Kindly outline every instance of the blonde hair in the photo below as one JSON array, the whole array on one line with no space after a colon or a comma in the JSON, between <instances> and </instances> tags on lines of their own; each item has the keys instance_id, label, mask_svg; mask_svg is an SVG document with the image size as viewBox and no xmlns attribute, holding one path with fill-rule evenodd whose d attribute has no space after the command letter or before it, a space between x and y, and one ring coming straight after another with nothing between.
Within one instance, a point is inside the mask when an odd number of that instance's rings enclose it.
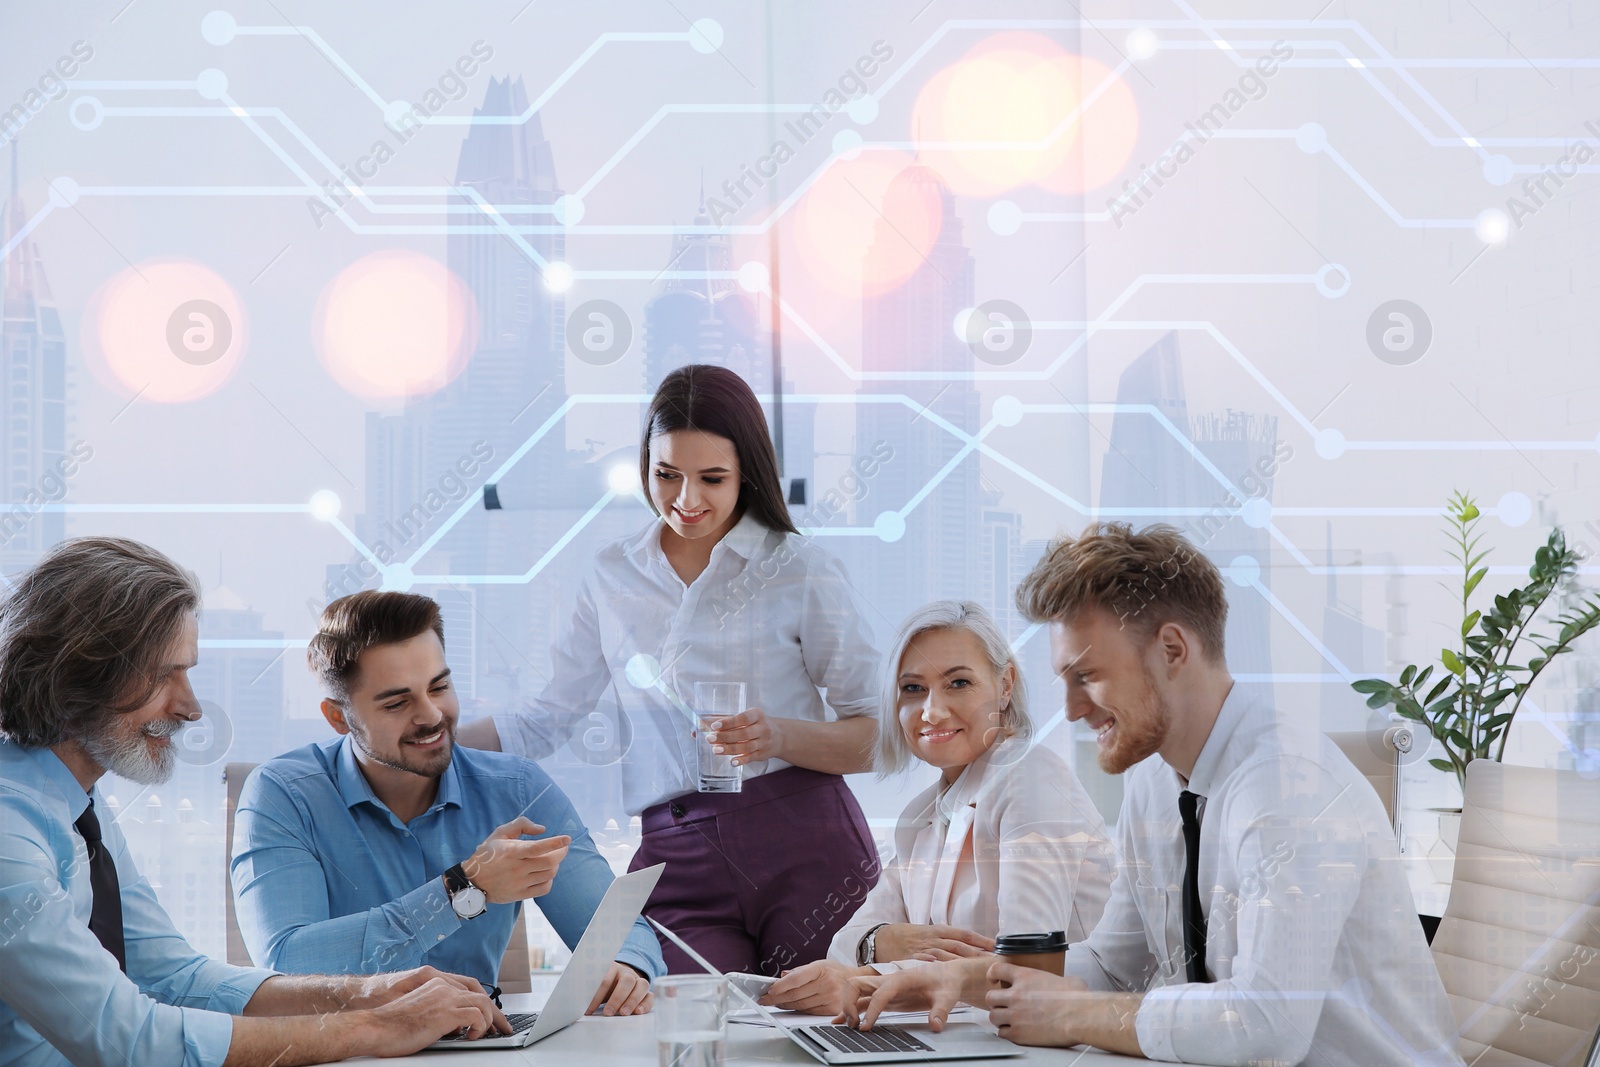
<instances>
[{"instance_id":1,"label":"blonde hair","mask_svg":"<svg viewBox=\"0 0 1600 1067\"><path fill-rule=\"evenodd\" d=\"M1092 523L1076 538L1066 537L1054 543L1021 583L1016 594L1017 607L1034 622L1069 621L1088 607L1115 613L1124 627L1131 627L1147 641L1161 625L1175 621L1198 635L1210 662L1223 663L1228 606L1221 576L1216 566L1173 526L1156 523L1136 533L1128 523Z\"/></svg>"},{"instance_id":2,"label":"blonde hair","mask_svg":"<svg viewBox=\"0 0 1600 1067\"><path fill-rule=\"evenodd\" d=\"M1008 666L1013 667L1014 679L1009 701L1001 710L998 726L1010 737L1026 740L1032 736L1032 723L1027 710L1026 687L1022 673L1008 642L989 613L976 602L944 600L930 603L914 611L903 623L892 651L883 661L876 767L880 777L886 777L906 768L914 758L898 722L900 664L910 643L923 633L942 630L964 630L978 639L997 678L1003 674Z\"/></svg>"}]
</instances>

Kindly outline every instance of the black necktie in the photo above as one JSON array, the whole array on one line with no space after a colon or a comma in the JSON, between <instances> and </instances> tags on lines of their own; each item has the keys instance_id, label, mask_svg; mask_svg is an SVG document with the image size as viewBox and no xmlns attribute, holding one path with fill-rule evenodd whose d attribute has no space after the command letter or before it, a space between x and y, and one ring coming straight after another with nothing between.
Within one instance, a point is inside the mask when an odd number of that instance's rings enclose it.
<instances>
[{"instance_id":1,"label":"black necktie","mask_svg":"<svg viewBox=\"0 0 1600 1067\"><path fill-rule=\"evenodd\" d=\"M115 957L122 971L126 973L126 959L120 886L113 859L103 844L100 825L91 800L89 806L73 825L87 845L92 892L92 908L89 926L105 949Z\"/></svg>"},{"instance_id":2,"label":"black necktie","mask_svg":"<svg viewBox=\"0 0 1600 1067\"><path fill-rule=\"evenodd\" d=\"M1186 864L1182 890L1182 908L1188 982L1209 982L1205 968L1207 928L1205 916L1201 908L1198 871L1199 865L1200 827L1197 811L1198 796L1186 790L1180 793L1179 806L1182 820L1186 857Z\"/></svg>"}]
</instances>

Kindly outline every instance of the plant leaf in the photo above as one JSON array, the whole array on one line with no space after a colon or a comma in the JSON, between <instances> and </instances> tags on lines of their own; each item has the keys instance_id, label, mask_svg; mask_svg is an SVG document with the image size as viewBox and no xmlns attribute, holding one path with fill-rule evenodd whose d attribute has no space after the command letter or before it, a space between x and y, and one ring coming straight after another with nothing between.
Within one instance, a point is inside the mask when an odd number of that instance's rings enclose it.
<instances>
[{"instance_id":1,"label":"plant leaf","mask_svg":"<svg viewBox=\"0 0 1600 1067\"><path fill-rule=\"evenodd\" d=\"M1438 716L1450 707L1454 702L1455 698L1455 694L1450 695L1429 703L1425 710L1428 715L1433 716Z\"/></svg>"},{"instance_id":2,"label":"plant leaf","mask_svg":"<svg viewBox=\"0 0 1600 1067\"><path fill-rule=\"evenodd\" d=\"M1482 616L1482 611L1474 610L1463 620L1460 631L1462 636L1466 637L1474 627Z\"/></svg>"},{"instance_id":3,"label":"plant leaf","mask_svg":"<svg viewBox=\"0 0 1600 1067\"><path fill-rule=\"evenodd\" d=\"M1350 686L1357 692L1369 694L1388 691L1394 687L1385 680L1378 678L1366 678L1353 681ZM1415 669L1407 667L1408 671Z\"/></svg>"},{"instance_id":4,"label":"plant leaf","mask_svg":"<svg viewBox=\"0 0 1600 1067\"><path fill-rule=\"evenodd\" d=\"M1464 677L1465 669L1454 651L1447 648L1441 650L1440 658L1445 667L1458 677Z\"/></svg>"},{"instance_id":5,"label":"plant leaf","mask_svg":"<svg viewBox=\"0 0 1600 1067\"><path fill-rule=\"evenodd\" d=\"M1471 595L1487 573L1488 567L1481 567L1470 575L1464 586L1463 600ZM1473 566L1478 560L1468 561L1467 567ZM1481 560L1482 554L1476 559Z\"/></svg>"},{"instance_id":6,"label":"plant leaf","mask_svg":"<svg viewBox=\"0 0 1600 1067\"><path fill-rule=\"evenodd\" d=\"M1455 769L1454 765L1446 760L1434 758L1429 758L1429 764L1438 770L1449 773L1454 773Z\"/></svg>"}]
</instances>

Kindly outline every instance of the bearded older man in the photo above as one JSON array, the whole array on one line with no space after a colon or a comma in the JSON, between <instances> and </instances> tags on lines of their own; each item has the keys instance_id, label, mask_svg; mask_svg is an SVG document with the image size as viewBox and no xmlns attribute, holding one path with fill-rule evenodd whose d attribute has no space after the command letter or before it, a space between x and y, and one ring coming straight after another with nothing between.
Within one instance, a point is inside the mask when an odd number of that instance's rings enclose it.
<instances>
[{"instance_id":1,"label":"bearded older man","mask_svg":"<svg viewBox=\"0 0 1600 1067\"><path fill-rule=\"evenodd\" d=\"M0 1067L160 1063L197 1067L319 1063L359 1055L406 1055L449 1033L509 1032L509 1025L476 981L427 968L372 976L289 976L212 961L199 953L180 935L137 868L116 822L99 820L105 806L95 783L108 772L144 785L168 780L175 766L174 733L201 714L187 674L197 664L199 589L194 576L151 547L120 538L86 537L61 543L14 583L0 608L0 935Z\"/></svg>"}]
</instances>

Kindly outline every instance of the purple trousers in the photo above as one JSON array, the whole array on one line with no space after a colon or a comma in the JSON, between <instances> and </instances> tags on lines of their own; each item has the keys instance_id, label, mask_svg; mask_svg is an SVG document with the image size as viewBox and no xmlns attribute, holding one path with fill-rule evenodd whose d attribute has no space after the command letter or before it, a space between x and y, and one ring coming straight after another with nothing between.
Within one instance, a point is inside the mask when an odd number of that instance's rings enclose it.
<instances>
[{"instance_id":1,"label":"purple trousers","mask_svg":"<svg viewBox=\"0 0 1600 1067\"><path fill-rule=\"evenodd\" d=\"M741 971L777 975L783 970L825 957L833 937L859 907L880 876L879 859L860 806L840 776L791 767L745 780L741 794L686 794L646 810L642 815L643 843L630 864L631 871L663 862L667 865L644 912L673 931L724 972ZM702 969L668 941L660 939L669 973L704 973Z\"/></svg>"}]
</instances>

